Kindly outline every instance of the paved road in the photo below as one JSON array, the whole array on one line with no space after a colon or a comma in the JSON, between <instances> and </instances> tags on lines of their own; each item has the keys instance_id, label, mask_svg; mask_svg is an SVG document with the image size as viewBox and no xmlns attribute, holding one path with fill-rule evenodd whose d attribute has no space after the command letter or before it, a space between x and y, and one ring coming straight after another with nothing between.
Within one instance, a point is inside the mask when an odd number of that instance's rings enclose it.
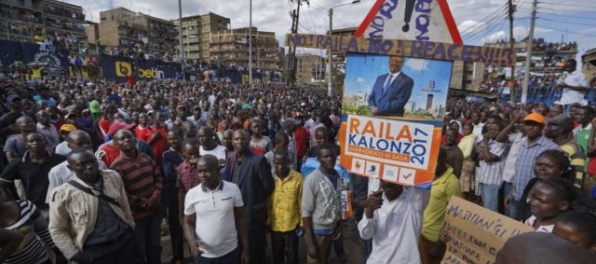
<instances>
[{"instance_id":1,"label":"paved road","mask_svg":"<svg viewBox=\"0 0 596 264\"><path fill-rule=\"evenodd\" d=\"M348 222L344 224L344 247L346 254L345 262L338 259L336 255L333 252L328 264L362 264L363 245L358 236L356 228L356 222ZM170 239L169 235L162 236L162 263L169 264L172 257L171 252ZM304 239L300 239L299 249L300 263L306 263L306 249ZM186 263L193 263L191 258L187 256ZM269 244L268 249L268 255L271 256L270 250L271 248Z\"/></svg>"}]
</instances>

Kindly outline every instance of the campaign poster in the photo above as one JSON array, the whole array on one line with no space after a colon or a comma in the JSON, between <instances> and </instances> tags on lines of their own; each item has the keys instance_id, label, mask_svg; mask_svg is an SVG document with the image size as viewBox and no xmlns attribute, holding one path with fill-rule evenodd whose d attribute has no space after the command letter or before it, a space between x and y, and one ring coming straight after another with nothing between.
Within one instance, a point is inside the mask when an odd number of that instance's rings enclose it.
<instances>
[{"instance_id":1,"label":"campaign poster","mask_svg":"<svg viewBox=\"0 0 596 264\"><path fill-rule=\"evenodd\" d=\"M445 107L451 77L452 61L447 61L355 53L348 53L347 58L342 106L344 117L340 132L341 164L351 172L363 176L378 178L408 186L427 183L433 180L441 137Z\"/></svg>"}]
</instances>

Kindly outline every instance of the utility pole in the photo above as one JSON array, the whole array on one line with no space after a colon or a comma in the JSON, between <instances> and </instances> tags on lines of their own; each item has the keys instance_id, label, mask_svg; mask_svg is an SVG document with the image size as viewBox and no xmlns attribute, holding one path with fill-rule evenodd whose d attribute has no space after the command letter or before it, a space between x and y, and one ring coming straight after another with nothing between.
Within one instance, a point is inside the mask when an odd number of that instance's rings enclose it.
<instances>
[{"instance_id":1,"label":"utility pole","mask_svg":"<svg viewBox=\"0 0 596 264\"><path fill-rule=\"evenodd\" d=\"M513 0L509 0L508 2L509 12L509 18L510 40L510 49L515 53L514 45L515 43L513 29L514 14L516 7L517 6L513 5ZM510 82L511 87L509 87L510 91L510 104L515 106L515 102L517 98L517 92L515 89L515 85L514 85L516 80L515 71L515 65L514 63L511 67L511 84Z\"/></svg>"},{"instance_id":2,"label":"utility pole","mask_svg":"<svg viewBox=\"0 0 596 264\"><path fill-rule=\"evenodd\" d=\"M290 46L288 56L287 65L285 65L286 71L285 73L286 77L286 84L291 85L295 83L296 79L296 58L295 56L296 52L296 48ZM301 3L305 1L308 6L309 4L309 0L290 0L293 2L297 2L297 9L293 10L291 14L292 18L292 24L291 33L295 34L298 33L299 17Z\"/></svg>"},{"instance_id":3,"label":"utility pole","mask_svg":"<svg viewBox=\"0 0 596 264\"><path fill-rule=\"evenodd\" d=\"M185 58L184 54L183 35L182 11L182 9L181 0L178 0L179 14L179 43L180 47L179 48L179 62L181 63L182 77L184 80L185 78L185 62L184 58Z\"/></svg>"},{"instance_id":4,"label":"utility pole","mask_svg":"<svg viewBox=\"0 0 596 264\"><path fill-rule=\"evenodd\" d=\"M249 83L252 87L253 82L252 63L253 63L252 56L252 9L252 0L250 0L249 3L249 36L248 40L249 48L249 63L248 67L249 73Z\"/></svg>"},{"instance_id":5,"label":"utility pole","mask_svg":"<svg viewBox=\"0 0 596 264\"><path fill-rule=\"evenodd\" d=\"M333 95L332 73L332 48L330 47L327 52L328 61L327 63L326 72L327 76L328 86L327 92L330 97ZM333 27L332 26L333 12L333 8L329 8L329 37L333 36L332 35L332 31Z\"/></svg>"},{"instance_id":6,"label":"utility pole","mask_svg":"<svg viewBox=\"0 0 596 264\"><path fill-rule=\"evenodd\" d=\"M524 78L522 87L523 87L522 93L521 102L525 104L527 99L530 70L531 65L532 49L536 16L538 0L534 0L533 2L531 20L531 24L530 24L528 40L527 44L526 61L525 65L526 69L524 74Z\"/></svg>"}]
</instances>

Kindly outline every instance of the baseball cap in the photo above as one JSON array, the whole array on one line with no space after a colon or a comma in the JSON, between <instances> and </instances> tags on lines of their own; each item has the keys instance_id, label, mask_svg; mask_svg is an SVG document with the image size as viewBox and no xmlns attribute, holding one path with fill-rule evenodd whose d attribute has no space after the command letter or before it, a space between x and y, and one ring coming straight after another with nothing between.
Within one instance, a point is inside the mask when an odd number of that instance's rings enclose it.
<instances>
[{"instance_id":1,"label":"baseball cap","mask_svg":"<svg viewBox=\"0 0 596 264\"><path fill-rule=\"evenodd\" d=\"M540 124L544 124L544 116L541 115L541 114L534 112L529 114L524 118L524 122L528 121L535 122Z\"/></svg>"},{"instance_id":2,"label":"baseball cap","mask_svg":"<svg viewBox=\"0 0 596 264\"><path fill-rule=\"evenodd\" d=\"M283 121L282 126L285 127L291 125L300 125L300 121L297 120L292 118L287 118Z\"/></svg>"},{"instance_id":3,"label":"baseball cap","mask_svg":"<svg viewBox=\"0 0 596 264\"><path fill-rule=\"evenodd\" d=\"M102 112L100 110L100 103L96 101L93 101L89 103L89 109L91 113L98 113Z\"/></svg>"},{"instance_id":4,"label":"baseball cap","mask_svg":"<svg viewBox=\"0 0 596 264\"><path fill-rule=\"evenodd\" d=\"M64 124L60 127L60 131L72 132L73 131L77 130L76 126L75 126L71 124Z\"/></svg>"},{"instance_id":5,"label":"baseball cap","mask_svg":"<svg viewBox=\"0 0 596 264\"><path fill-rule=\"evenodd\" d=\"M114 134L120 130L129 130L135 127L135 125L129 124L122 122L115 122L109 127L108 134L110 137Z\"/></svg>"},{"instance_id":6,"label":"baseball cap","mask_svg":"<svg viewBox=\"0 0 596 264\"><path fill-rule=\"evenodd\" d=\"M569 117L567 115L563 114L560 114L550 119L548 123L554 125L563 127L566 130L564 131L569 131L573 130L573 123Z\"/></svg>"}]
</instances>

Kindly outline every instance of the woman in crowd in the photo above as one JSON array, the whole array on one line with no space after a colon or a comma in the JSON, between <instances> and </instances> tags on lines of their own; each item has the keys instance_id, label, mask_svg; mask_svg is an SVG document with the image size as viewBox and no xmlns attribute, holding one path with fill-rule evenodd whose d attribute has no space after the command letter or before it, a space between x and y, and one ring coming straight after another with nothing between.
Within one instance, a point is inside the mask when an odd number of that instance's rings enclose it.
<instances>
[{"instance_id":1,"label":"woman in crowd","mask_svg":"<svg viewBox=\"0 0 596 264\"><path fill-rule=\"evenodd\" d=\"M525 222L525 224L532 227L538 232L552 232L557 217L568 211L572 210L572 204L577 196L577 192L573 184L567 180L558 178L552 178L550 179L542 180L535 184L530 193L529 198L530 210L532 214Z\"/></svg>"}]
</instances>

